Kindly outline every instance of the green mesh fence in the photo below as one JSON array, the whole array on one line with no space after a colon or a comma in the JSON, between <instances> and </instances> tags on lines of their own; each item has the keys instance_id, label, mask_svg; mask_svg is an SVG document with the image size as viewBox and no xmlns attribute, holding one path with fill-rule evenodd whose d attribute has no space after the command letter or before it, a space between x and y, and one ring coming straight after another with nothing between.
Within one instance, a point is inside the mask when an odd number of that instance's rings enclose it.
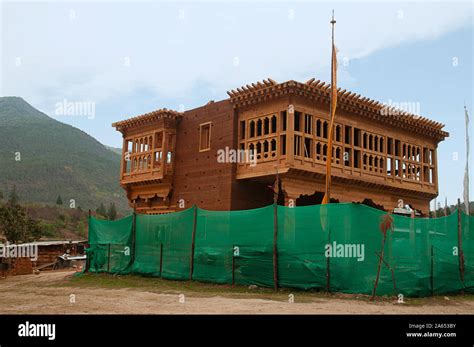
<instances>
[{"instance_id":1,"label":"green mesh fence","mask_svg":"<svg viewBox=\"0 0 474 347\"><path fill-rule=\"evenodd\" d=\"M379 259L378 252L381 256L382 236L379 226L383 212L358 204L340 204L336 206L321 206L322 214L327 209L327 214L330 221L328 225L329 243L332 247L332 255L329 259L330 279L330 286L332 290L348 293L360 293L369 294L373 290ZM384 294L390 294L394 291L390 272L386 266L382 265L377 293ZM390 240L385 242L384 257L389 265L393 253Z\"/></svg>"},{"instance_id":2,"label":"green mesh fence","mask_svg":"<svg viewBox=\"0 0 474 347\"><path fill-rule=\"evenodd\" d=\"M474 219L462 213L459 217L457 212L443 218L411 218L392 215L392 230L387 232L385 240L379 226L386 213L360 204L331 204L299 207L270 206L246 211L208 211L196 208L165 215L138 215L111 222L89 218L89 237L90 247L87 251L90 272L131 273L181 280L196 280L206 282L274 287L274 232L277 231L277 260L278 287L325 290L337 292L371 294L380 262L380 272L377 295L425 296L463 290L474 292ZM461 278L461 266L459 254L458 223L464 254L464 279Z\"/></svg>"},{"instance_id":3,"label":"green mesh fence","mask_svg":"<svg viewBox=\"0 0 474 347\"><path fill-rule=\"evenodd\" d=\"M324 217L320 218L321 206L310 206L293 208L278 206L278 254L279 276L279 284L284 287L292 287L305 289L314 288L326 288L326 259L324 251L325 246L328 240L328 236L323 229Z\"/></svg>"},{"instance_id":4,"label":"green mesh fence","mask_svg":"<svg viewBox=\"0 0 474 347\"><path fill-rule=\"evenodd\" d=\"M93 218L89 219L89 247L87 251L88 270L92 272L129 273L132 265L133 239L132 240L133 220L133 216L129 216L117 221L110 221L100 220Z\"/></svg>"},{"instance_id":5,"label":"green mesh fence","mask_svg":"<svg viewBox=\"0 0 474 347\"><path fill-rule=\"evenodd\" d=\"M191 254L191 246L194 218L194 209L189 209L181 212L163 215L137 215L136 220L136 249L133 271L139 273L160 276L164 278L182 280L189 279Z\"/></svg>"},{"instance_id":6,"label":"green mesh fence","mask_svg":"<svg viewBox=\"0 0 474 347\"><path fill-rule=\"evenodd\" d=\"M273 286L273 242L274 210L273 206L245 211L209 211L198 209L195 250L195 265L192 279L221 283L232 283L232 279L237 284L253 284L263 286Z\"/></svg>"},{"instance_id":7,"label":"green mesh fence","mask_svg":"<svg viewBox=\"0 0 474 347\"><path fill-rule=\"evenodd\" d=\"M464 286L467 292L474 293L474 216L469 216L463 213L462 214L462 247L464 255Z\"/></svg>"}]
</instances>

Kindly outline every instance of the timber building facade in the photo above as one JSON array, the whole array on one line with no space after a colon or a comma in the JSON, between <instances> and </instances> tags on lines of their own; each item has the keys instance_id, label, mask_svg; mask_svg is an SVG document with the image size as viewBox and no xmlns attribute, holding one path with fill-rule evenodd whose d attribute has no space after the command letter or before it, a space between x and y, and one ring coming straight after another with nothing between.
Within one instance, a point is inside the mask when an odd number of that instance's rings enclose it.
<instances>
[{"instance_id":1,"label":"timber building facade","mask_svg":"<svg viewBox=\"0 0 474 347\"><path fill-rule=\"evenodd\" d=\"M123 145L120 184L126 191L130 206L135 207L138 213L164 213L176 211L195 205L208 210L235 210L257 208L273 203L273 190L268 187L274 184L277 172L279 179L279 203L301 205L321 203L325 187L326 156L328 149L330 85L313 79L303 83L292 81L281 83L268 79L227 92L230 98L183 112L162 109L112 124L123 136ZM362 202L388 211L392 210L402 202L426 215L429 210L429 202L438 195L437 146L449 134L442 130L444 125L425 118L390 108L380 103L339 88L333 144L331 202ZM224 162L218 160L219 152L227 148L255 154L254 161Z\"/></svg>"}]
</instances>

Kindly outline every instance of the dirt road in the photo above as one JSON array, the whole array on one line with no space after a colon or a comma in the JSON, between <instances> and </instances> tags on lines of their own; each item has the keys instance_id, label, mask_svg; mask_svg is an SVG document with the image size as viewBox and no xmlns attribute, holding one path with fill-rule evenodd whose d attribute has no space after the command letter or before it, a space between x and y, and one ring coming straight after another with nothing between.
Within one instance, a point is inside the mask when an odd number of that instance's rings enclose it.
<instances>
[{"instance_id":1,"label":"dirt road","mask_svg":"<svg viewBox=\"0 0 474 347\"><path fill-rule=\"evenodd\" d=\"M73 272L64 271L60 272L44 272L38 275L15 276L0 280L0 314L169 314L351 314L355 313L362 314L448 314L465 313L474 314L474 296L461 296L406 300L406 304L397 304L395 300L387 299L375 303L359 296L328 295L319 293L312 294L297 292L271 295L267 292L235 293L231 289L222 290L222 286L199 284L199 290L194 290L183 282L173 282L169 284L164 280L155 281L152 286L148 283L143 287L134 284L131 288L110 288L111 282L114 286L116 281L111 275L107 286L93 283L89 280L86 285L72 277Z\"/></svg>"}]
</instances>

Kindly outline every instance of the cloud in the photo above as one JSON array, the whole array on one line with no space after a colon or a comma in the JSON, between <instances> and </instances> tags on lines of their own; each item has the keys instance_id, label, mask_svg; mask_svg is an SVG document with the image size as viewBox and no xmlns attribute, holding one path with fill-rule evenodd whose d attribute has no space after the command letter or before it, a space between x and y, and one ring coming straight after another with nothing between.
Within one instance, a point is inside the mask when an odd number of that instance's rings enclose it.
<instances>
[{"instance_id":1,"label":"cloud","mask_svg":"<svg viewBox=\"0 0 474 347\"><path fill-rule=\"evenodd\" d=\"M471 4L430 3L429 8L423 3L376 4L372 3L339 3L331 4L267 2L259 3L210 3L194 4L146 3L48 3L40 4L7 2L3 7L2 67L2 95L19 95L46 108L65 98L75 100L92 100L99 103L133 94L133 90L146 89L168 98L194 93L196 84L205 83L210 89L224 91L268 77L280 81L290 79L329 78L330 30L329 21L332 7L336 12L336 42L340 51L338 59L360 59L382 49L421 40L429 40L472 23ZM352 77L347 73L340 76L340 86ZM19 57L22 65L15 65Z\"/></svg>"}]
</instances>

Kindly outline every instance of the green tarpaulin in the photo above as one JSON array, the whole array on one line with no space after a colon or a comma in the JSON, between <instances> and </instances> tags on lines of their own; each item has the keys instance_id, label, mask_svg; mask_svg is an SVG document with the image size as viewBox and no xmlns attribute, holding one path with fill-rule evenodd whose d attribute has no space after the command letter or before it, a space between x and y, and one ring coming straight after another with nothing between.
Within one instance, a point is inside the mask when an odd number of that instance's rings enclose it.
<instances>
[{"instance_id":1,"label":"green tarpaulin","mask_svg":"<svg viewBox=\"0 0 474 347\"><path fill-rule=\"evenodd\" d=\"M384 212L359 204L330 204L299 207L270 206L246 211L207 211L194 207L180 212L162 215L133 215L117 221L106 221L90 218L89 229L88 270L92 272L104 272L126 274L132 273L181 280L196 280L206 282L274 287L274 232L277 231L278 286L289 288L329 290L336 292L370 294L373 288L381 253L383 236L380 227ZM393 232L387 232L377 294L384 295L424 296L464 290L474 292L474 218L460 213L461 241L464 258L464 279L461 278L458 232L458 212L442 218L413 218L393 216Z\"/></svg>"}]
</instances>

